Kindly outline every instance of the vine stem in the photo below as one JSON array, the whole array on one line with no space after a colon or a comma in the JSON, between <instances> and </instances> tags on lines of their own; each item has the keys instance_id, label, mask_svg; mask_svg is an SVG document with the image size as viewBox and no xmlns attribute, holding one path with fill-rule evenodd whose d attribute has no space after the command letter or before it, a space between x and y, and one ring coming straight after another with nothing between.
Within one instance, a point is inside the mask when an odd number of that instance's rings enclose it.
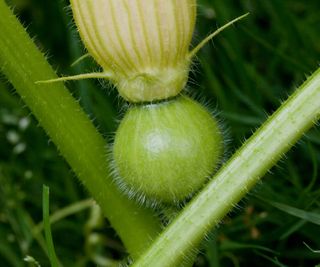
<instances>
[{"instance_id":1,"label":"vine stem","mask_svg":"<svg viewBox=\"0 0 320 267\"><path fill-rule=\"evenodd\" d=\"M101 207L103 212L119 235L132 257L136 258L150 243L160 230L160 224L152 212L135 204L120 193L110 177L110 170L107 163L106 154L106 145L105 141L93 126L90 120L82 110L79 104L72 96L62 83L42 84L35 84L36 81L53 79L57 78L57 76L14 15L3 0L0 0L0 62L1 70L12 84L20 96L30 109L41 125L82 182Z\"/></svg>"},{"instance_id":2,"label":"vine stem","mask_svg":"<svg viewBox=\"0 0 320 267\"><path fill-rule=\"evenodd\" d=\"M280 107L242 146L198 195L179 215L154 242L150 247L133 266L138 267L167 267L178 266L179 262L197 247L208 231L218 224L236 204L289 149L319 118L320 114L320 68L287 100Z\"/></svg>"}]
</instances>

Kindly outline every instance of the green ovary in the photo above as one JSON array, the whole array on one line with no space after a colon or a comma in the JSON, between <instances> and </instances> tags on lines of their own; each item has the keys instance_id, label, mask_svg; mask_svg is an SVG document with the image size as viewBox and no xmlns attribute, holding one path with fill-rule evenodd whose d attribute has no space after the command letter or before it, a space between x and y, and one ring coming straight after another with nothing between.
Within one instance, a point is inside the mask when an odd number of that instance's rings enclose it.
<instances>
[{"instance_id":1,"label":"green ovary","mask_svg":"<svg viewBox=\"0 0 320 267\"><path fill-rule=\"evenodd\" d=\"M198 103L187 97L182 96L172 100L160 103L135 106L130 108L121 123L116 133L113 149L113 159L114 167L120 181L127 191L145 195L149 199L165 202L176 202L184 199L200 188L215 169L222 152L222 137L216 121L208 111Z\"/></svg>"}]
</instances>

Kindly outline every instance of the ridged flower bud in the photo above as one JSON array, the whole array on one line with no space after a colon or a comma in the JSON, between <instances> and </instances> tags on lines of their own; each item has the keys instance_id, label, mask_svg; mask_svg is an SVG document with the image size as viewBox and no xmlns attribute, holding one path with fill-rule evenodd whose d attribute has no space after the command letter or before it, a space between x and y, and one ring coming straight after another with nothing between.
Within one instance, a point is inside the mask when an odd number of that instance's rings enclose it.
<instances>
[{"instance_id":1,"label":"ridged flower bud","mask_svg":"<svg viewBox=\"0 0 320 267\"><path fill-rule=\"evenodd\" d=\"M121 96L132 102L141 102L165 99L177 95L185 86L188 75L190 61L188 57L189 47L194 29L196 14L196 0L70 0L75 20L82 39L88 51L106 73L110 73L111 80L116 86Z\"/></svg>"}]
</instances>

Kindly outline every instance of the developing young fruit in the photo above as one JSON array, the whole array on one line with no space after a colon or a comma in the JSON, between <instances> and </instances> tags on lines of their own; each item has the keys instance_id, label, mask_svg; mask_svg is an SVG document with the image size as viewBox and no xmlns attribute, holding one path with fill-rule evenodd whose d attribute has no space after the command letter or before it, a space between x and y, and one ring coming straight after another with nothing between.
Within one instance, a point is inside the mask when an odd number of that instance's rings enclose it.
<instances>
[{"instance_id":1,"label":"developing young fruit","mask_svg":"<svg viewBox=\"0 0 320 267\"><path fill-rule=\"evenodd\" d=\"M222 152L222 137L216 121L208 111L198 103L185 96L180 96L175 99L158 103L132 106L125 115L116 133L112 153L114 170L116 174L118 183L129 193L135 194L138 198L143 199L141 195L149 199L164 202L177 202L186 198L202 186L208 177L213 173Z\"/></svg>"},{"instance_id":2,"label":"developing young fruit","mask_svg":"<svg viewBox=\"0 0 320 267\"><path fill-rule=\"evenodd\" d=\"M228 23L207 37L190 51L189 50L196 19L196 0L70 0L73 15L81 37L89 53L102 68L102 72L88 73L39 82L45 83L88 78L106 78L116 87L123 98L132 103L141 103L130 108L116 133L112 154L112 161L116 178L121 187L129 194L141 199L147 198L164 202L177 202L186 198L202 186L206 179L215 169L222 150L222 138L216 121L204 107L186 96L179 96L187 83L190 65L197 52L212 38L226 28L247 15L242 16Z\"/></svg>"}]
</instances>

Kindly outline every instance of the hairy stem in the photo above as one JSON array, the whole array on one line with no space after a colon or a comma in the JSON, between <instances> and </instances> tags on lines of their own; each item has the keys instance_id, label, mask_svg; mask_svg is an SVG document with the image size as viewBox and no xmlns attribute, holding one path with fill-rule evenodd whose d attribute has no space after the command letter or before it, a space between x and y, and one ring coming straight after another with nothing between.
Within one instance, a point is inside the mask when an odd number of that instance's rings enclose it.
<instances>
[{"instance_id":1,"label":"hairy stem","mask_svg":"<svg viewBox=\"0 0 320 267\"><path fill-rule=\"evenodd\" d=\"M100 205L104 213L121 238L132 257L136 258L150 243L152 239L160 230L160 224L151 211L139 207L121 194L111 180L110 173L106 158L106 145L105 141L93 126L91 122L78 103L61 83L47 84L35 84L36 81L53 79L58 78L52 69L6 4L4 0L0 0L0 64L2 71L13 85L23 100L28 106L59 150L62 155L70 165L81 181Z\"/></svg>"},{"instance_id":2,"label":"hairy stem","mask_svg":"<svg viewBox=\"0 0 320 267\"><path fill-rule=\"evenodd\" d=\"M205 235L210 229L218 224L223 218L236 204L260 179L295 143L319 118L320 114L320 68L284 103L283 103L279 109L261 126L251 138L246 141L243 145L223 167L212 180L159 237L146 252L133 266L140 267L167 267L178 266L178 263L194 249L197 247Z\"/></svg>"}]
</instances>

